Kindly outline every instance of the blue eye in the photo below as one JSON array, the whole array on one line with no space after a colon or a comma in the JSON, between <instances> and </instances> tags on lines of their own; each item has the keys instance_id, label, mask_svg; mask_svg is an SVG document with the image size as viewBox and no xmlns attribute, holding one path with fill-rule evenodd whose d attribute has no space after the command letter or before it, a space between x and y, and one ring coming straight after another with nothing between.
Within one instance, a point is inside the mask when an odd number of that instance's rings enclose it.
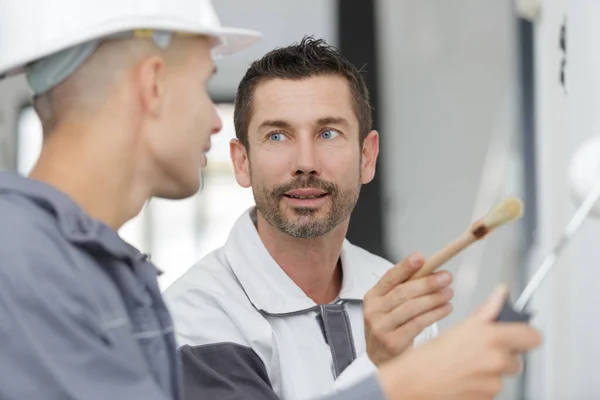
<instances>
[{"instance_id":1,"label":"blue eye","mask_svg":"<svg viewBox=\"0 0 600 400\"><path fill-rule=\"evenodd\" d=\"M273 133L269 135L269 139L272 141L281 141L285 140L285 136L281 133Z\"/></svg>"},{"instance_id":2,"label":"blue eye","mask_svg":"<svg viewBox=\"0 0 600 400\"><path fill-rule=\"evenodd\" d=\"M326 140L330 140L338 136L340 134L336 131L331 129L328 129L321 132L321 137Z\"/></svg>"}]
</instances>

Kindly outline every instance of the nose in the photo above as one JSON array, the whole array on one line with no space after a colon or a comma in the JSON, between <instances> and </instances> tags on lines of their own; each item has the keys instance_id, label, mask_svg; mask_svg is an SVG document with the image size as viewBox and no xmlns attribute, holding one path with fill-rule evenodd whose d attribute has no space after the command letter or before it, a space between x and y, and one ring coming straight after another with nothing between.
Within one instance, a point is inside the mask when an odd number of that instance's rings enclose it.
<instances>
[{"instance_id":1,"label":"nose","mask_svg":"<svg viewBox=\"0 0 600 400\"><path fill-rule=\"evenodd\" d=\"M223 126L223 124L221 119L217 111L216 105L215 107L214 105L212 109L211 124L211 134L216 134L222 130Z\"/></svg>"},{"instance_id":2,"label":"nose","mask_svg":"<svg viewBox=\"0 0 600 400\"><path fill-rule=\"evenodd\" d=\"M318 155L316 149L316 144L314 140L311 140L310 135L305 135L305 138L301 138L297 139L297 145L295 155L296 155L295 162L293 166L292 174L296 176L307 174L310 175L320 175L320 168L318 160Z\"/></svg>"}]
</instances>

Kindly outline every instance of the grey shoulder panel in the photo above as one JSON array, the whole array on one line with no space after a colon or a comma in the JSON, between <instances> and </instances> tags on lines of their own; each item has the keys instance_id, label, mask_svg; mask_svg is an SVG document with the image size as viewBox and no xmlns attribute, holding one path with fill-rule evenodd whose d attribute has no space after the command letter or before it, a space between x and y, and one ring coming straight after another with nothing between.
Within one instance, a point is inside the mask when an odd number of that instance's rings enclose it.
<instances>
[{"instance_id":1,"label":"grey shoulder panel","mask_svg":"<svg viewBox=\"0 0 600 400\"><path fill-rule=\"evenodd\" d=\"M259 399L263 400L278 399L273 389L265 366L261 359L251 348L233 343L217 343L201 346L184 346L179 349L183 368L184 400L212 399L227 400L248 400Z\"/></svg>"}]
</instances>

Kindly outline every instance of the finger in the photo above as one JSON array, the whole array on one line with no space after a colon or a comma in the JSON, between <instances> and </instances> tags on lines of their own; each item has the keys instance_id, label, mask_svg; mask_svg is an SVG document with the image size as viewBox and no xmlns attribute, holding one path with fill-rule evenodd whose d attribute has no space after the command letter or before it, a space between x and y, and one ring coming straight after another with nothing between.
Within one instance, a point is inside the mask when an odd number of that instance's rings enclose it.
<instances>
[{"instance_id":1,"label":"finger","mask_svg":"<svg viewBox=\"0 0 600 400\"><path fill-rule=\"evenodd\" d=\"M473 314L473 318L483 322L488 322L495 321L498 316L507 297L508 289L506 285L500 284L495 290L485 303Z\"/></svg>"},{"instance_id":2,"label":"finger","mask_svg":"<svg viewBox=\"0 0 600 400\"><path fill-rule=\"evenodd\" d=\"M424 259L423 255L419 253L416 253L406 258L386 272L376 285L369 291L369 295L376 296L383 296L399 284L404 282L419 268L424 264Z\"/></svg>"},{"instance_id":3,"label":"finger","mask_svg":"<svg viewBox=\"0 0 600 400\"><path fill-rule=\"evenodd\" d=\"M514 353L510 355L505 368L503 372L506 374L513 375L518 374L522 372L523 366L521 357L518 353Z\"/></svg>"},{"instance_id":4,"label":"finger","mask_svg":"<svg viewBox=\"0 0 600 400\"><path fill-rule=\"evenodd\" d=\"M539 346L541 343L542 338L538 331L526 323L505 323L501 324L496 324L491 327L494 331L494 335L496 343L501 346L515 352L525 352Z\"/></svg>"},{"instance_id":5,"label":"finger","mask_svg":"<svg viewBox=\"0 0 600 400\"><path fill-rule=\"evenodd\" d=\"M452 275L446 271L441 271L432 275L411 281L408 281L398 285L385 295L383 299L383 311L388 312L395 308L399 305L411 299L416 298L440 291L448 286L452 283Z\"/></svg>"},{"instance_id":6,"label":"finger","mask_svg":"<svg viewBox=\"0 0 600 400\"><path fill-rule=\"evenodd\" d=\"M484 352L480 353L485 356L481 359L484 373L497 375L498 374L517 374L521 369L521 361L518 353L511 351L507 351L504 349L494 349L490 352Z\"/></svg>"},{"instance_id":7,"label":"finger","mask_svg":"<svg viewBox=\"0 0 600 400\"><path fill-rule=\"evenodd\" d=\"M451 303L447 303L426 313L422 314L403 325L397 328L393 333L399 337L404 336L412 337L413 339L423 331L427 327L449 315L452 311L453 307Z\"/></svg>"},{"instance_id":8,"label":"finger","mask_svg":"<svg viewBox=\"0 0 600 400\"><path fill-rule=\"evenodd\" d=\"M454 294L452 288L444 288L443 290L426 295L411 299L399 305L387 315L387 320L385 324L387 329L395 329L400 326L405 324L409 321L448 303L452 298Z\"/></svg>"},{"instance_id":9,"label":"finger","mask_svg":"<svg viewBox=\"0 0 600 400\"><path fill-rule=\"evenodd\" d=\"M503 383L502 376L496 375L489 375L485 376L478 377L476 381L472 382L473 386L469 392L473 393L473 397L469 397L469 399L486 400L491 400L495 398L502 391L503 387Z\"/></svg>"}]
</instances>

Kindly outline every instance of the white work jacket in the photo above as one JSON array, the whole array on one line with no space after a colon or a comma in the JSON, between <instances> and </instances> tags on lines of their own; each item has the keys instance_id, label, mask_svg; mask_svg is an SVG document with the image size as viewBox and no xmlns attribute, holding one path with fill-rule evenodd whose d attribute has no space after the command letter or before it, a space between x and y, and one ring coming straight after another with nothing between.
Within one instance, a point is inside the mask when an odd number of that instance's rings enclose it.
<instances>
[{"instance_id":1,"label":"white work jacket","mask_svg":"<svg viewBox=\"0 0 600 400\"><path fill-rule=\"evenodd\" d=\"M393 264L344 240L341 253L343 280L338 300L331 304L317 305L291 280L270 255L260 239L255 224L255 212L253 208L243 214L235 224L224 247L217 249L196 264L165 291L165 298L173 318L184 369L184 391L186 399L312 399L346 386L374 372L375 368L366 354L362 303L364 296ZM425 329L415 340L415 344L428 340L437 334L435 324Z\"/></svg>"}]
</instances>

